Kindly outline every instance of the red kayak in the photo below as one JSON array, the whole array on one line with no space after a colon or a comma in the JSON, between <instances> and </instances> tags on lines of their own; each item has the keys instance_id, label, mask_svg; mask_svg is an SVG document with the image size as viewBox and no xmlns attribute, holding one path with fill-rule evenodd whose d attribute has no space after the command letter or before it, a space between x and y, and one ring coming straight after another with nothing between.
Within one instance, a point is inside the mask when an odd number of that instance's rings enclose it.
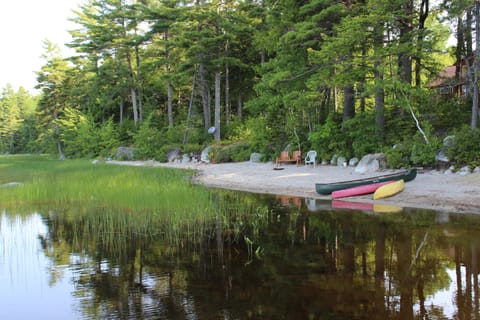
<instances>
[{"instance_id":1,"label":"red kayak","mask_svg":"<svg viewBox=\"0 0 480 320\"><path fill-rule=\"evenodd\" d=\"M363 195L373 193L380 187L395 181L393 180L389 181L381 182L371 184L358 186L340 190L334 191L332 193L332 199L336 199L346 197Z\"/></svg>"}]
</instances>

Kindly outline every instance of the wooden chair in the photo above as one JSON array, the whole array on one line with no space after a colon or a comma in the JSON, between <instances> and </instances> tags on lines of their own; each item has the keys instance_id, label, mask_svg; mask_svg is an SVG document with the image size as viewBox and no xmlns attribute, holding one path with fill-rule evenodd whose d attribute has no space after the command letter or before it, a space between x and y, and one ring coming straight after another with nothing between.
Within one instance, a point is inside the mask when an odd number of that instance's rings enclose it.
<instances>
[{"instance_id":1,"label":"wooden chair","mask_svg":"<svg viewBox=\"0 0 480 320\"><path fill-rule=\"evenodd\" d=\"M293 152L292 157L291 158L288 151L282 151L280 155L281 156L276 159L276 165L278 166L282 164L280 163L290 162L294 162L297 164L295 165L300 165L302 160L301 153L300 149Z\"/></svg>"}]
</instances>

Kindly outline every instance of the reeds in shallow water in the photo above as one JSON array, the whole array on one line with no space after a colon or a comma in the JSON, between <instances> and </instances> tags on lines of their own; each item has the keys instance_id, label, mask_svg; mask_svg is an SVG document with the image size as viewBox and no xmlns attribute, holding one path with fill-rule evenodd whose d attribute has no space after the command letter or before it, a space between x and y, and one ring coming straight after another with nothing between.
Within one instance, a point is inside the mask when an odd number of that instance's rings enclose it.
<instances>
[{"instance_id":1,"label":"reeds in shallow water","mask_svg":"<svg viewBox=\"0 0 480 320\"><path fill-rule=\"evenodd\" d=\"M85 207L105 207L116 208L122 211L140 212L145 211L152 212L156 215L178 215L188 218L194 210L196 215L206 213L209 203L209 192L204 188L191 185L189 178L193 175L194 171L163 168L118 166L101 163L95 165L86 160L70 160L64 161L52 160L47 157L0 157L0 174L3 178L3 184L13 181L21 183L17 188L1 188L0 193L0 203L5 207L22 205L47 205L52 208L64 207L68 205L73 205Z\"/></svg>"},{"instance_id":2,"label":"reeds in shallow water","mask_svg":"<svg viewBox=\"0 0 480 320\"><path fill-rule=\"evenodd\" d=\"M233 192L222 193L189 183L194 171L164 168L119 166L103 163L92 164L89 160L54 160L48 157L7 156L0 158L0 175L4 184L13 181L22 183L16 187L0 188L0 206L8 212L13 214L38 212L51 224L50 231L72 243L73 250L99 245L106 251L118 254L135 242L161 237L166 240L168 250L182 250L187 246L196 246L207 238L220 237L242 239L239 234L246 231L253 240L260 226L267 222L268 212L257 207L254 201L247 201Z\"/></svg>"}]
</instances>

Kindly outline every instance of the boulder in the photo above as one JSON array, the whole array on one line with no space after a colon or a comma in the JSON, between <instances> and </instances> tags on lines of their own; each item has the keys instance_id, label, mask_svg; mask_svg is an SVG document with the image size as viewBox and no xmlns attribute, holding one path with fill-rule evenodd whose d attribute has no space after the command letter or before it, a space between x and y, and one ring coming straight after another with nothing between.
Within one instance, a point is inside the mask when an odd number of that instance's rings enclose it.
<instances>
[{"instance_id":1,"label":"boulder","mask_svg":"<svg viewBox=\"0 0 480 320\"><path fill-rule=\"evenodd\" d=\"M466 175L470 174L471 172L470 168L468 167L470 166L465 166L459 169L461 170L458 170L458 174L463 176Z\"/></svg>"},{"instance_id":2,"label":"boulder","mask_svg":"<svg viewBox=\"0 0 480 320\"><path fill-rule=\"evenodd\" d=\"M337 160L338 156L337 155L333 155L330 161L331 166L332 165L336 165L337 164Z\"/></svg>"},{"instance_id":3,"label":"boulder","mask_svg":"<svg viewBox=\"0 0 480 320\"><path fill-rule=\"evenodd\" d=\"M374 154L369 154L364 156L357 165L354 170L357 173L363 174L377 171L386 169L386 158L385 154L381 153L378 153Z\"/></svg>"},{"instance_id":4,"label":"boulder","mask_svg":"<svg viewBox=\"0 0 480 320\"><path fill-rule=\"evenodd\" d=\"M136 148L132 147L120 147L117 149L116 158L119 159L132 160L134 159L134 155L137 150Z\"/></svg>"},{"instance_id":5,"label":"boulder","mask_svg":"<svg viewBox=\"0 0 480 320\"><path fill-rule=\"evenodd\" d=\"M436 153L435 159L437 162L441 162L448 163L449 161L449 160L445 153L445 148L441 148L437 154Z\"/></svg>"},{"instance_id":6,"label":"boulder","mask_svg":"<svg viewBox=\"0 0 480 320\"><path fill-rule=\"evenodd\" d=\"M21 186L24 184L20 182L10 182L8 183L2 184L1 187L4 188L12 187Z\"/></svg>"},{"instance_id":7,"label":"boulder","mask_svg":"<svg viewBox=\"0 0 480 320\"><path fill-rule=\"evenodd\" d=\"M358 164L359 160L358 158L354 157L355 158L351 158L348 163L348 164L350 167L354 167Z\"/></svg>"},{"instance_id":8,"label":"boulder","mask_svg":"<svg viewBox=\"0 0 480 320\"><path fill-rule=\"evenodd\" d=\"M171 150L167 153L167 158L168 162L175 162L180 156L180 152L182 151L178 148L175 148Z\"/></svg>"},{"instance_id":9,"label":"boulder","mask_svg":"<svg viewBox=\"0 0 480 320\"><path fill-rule=\"evenodd\" d=\"M208 146L202 150L201 155L200 161L202 162L209 163L210 161L208 154L210 149L212 148L209 146Z\"/></svg>"},{"instance_id":10,"label":"boulder","mask_svg":"<svg viewBox=\"0 0 480 320\"><path fill-rule=\"evenodd\" d=\"M259 153L252 153L250 156L250 162L253 163L260 163L262 159L263 155Z\"/></svg>"},{"instance_id":11,"label":"boulder","mask_svg":"<svg viewBox=\"0 0 480 320\"><path fill-rule=\"evenodd\" d=\"M341 156L340 155L337 159L337 166L341 166L346 167L347 165L347 161L345 157Z\"/></svg>"},{"instance_id":12,"label":"boulder","mask_svg":"<svg viewBox=\"0 0 480 320\"><path fill-rule=\"evenodd\" d=\"M445 174L452 174L455 170L454 166L450 166L444 173Z\"/></svg>"}]
</instances>

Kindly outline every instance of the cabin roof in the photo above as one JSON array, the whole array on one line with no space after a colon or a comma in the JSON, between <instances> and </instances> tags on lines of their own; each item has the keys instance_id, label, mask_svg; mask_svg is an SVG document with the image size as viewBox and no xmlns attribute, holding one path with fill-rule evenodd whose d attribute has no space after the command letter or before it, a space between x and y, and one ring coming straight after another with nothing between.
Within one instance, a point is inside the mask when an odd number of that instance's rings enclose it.
<instances>
[{"instance_id":1,"label":"cabin roof","mask_svg":"<svg viewBox=\"0 0 480 320\"><path fill-rule=\"evenodd\" d=\"M438 77L426 85L427 87L432 88L441 87L446 85L450 85L453 79L454 81L455 77L456 67L454 64L453 66L449 66L445 68L439 73Z\"/></svg>"}]
</instances>

